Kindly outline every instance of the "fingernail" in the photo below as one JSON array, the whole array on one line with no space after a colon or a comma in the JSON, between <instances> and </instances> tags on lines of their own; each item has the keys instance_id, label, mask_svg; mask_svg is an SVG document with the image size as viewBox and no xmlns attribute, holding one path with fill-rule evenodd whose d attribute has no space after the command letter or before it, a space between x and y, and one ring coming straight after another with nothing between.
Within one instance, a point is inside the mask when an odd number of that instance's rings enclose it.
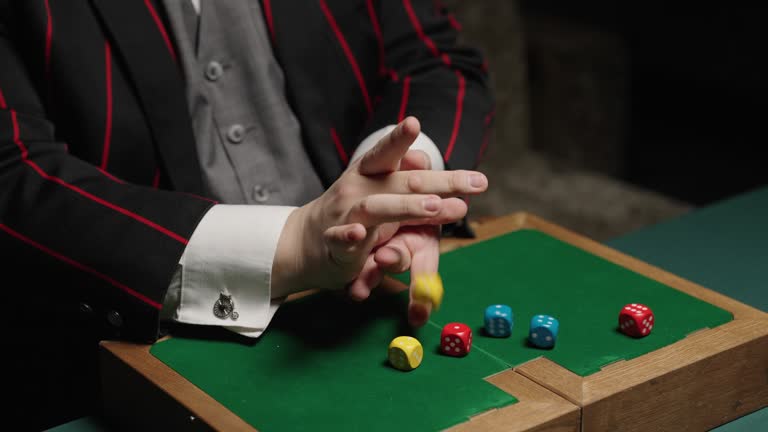
<instances>
[{"instance_id":1,"label":"fingernail","mask_svg":"<svg viewBox=\"0 0 768 432\"><path fill-rule=\"evenodd\" d=\"M426 198L423 202L424 209L430 212L438 211L440 203L440 199L435 197Z\"/></svg>"},{"instance_id":2,"label":"fingernail","mask_svg":"<svg viewBox=\"0 0 768 432\"><path fill-rule=\"evenodd\" d=\"M474 188L482 188L486 186L487 184L487 180L485 176L481 174L472 174L470 177L470 186Z\"/></svg>"}]
</instances>

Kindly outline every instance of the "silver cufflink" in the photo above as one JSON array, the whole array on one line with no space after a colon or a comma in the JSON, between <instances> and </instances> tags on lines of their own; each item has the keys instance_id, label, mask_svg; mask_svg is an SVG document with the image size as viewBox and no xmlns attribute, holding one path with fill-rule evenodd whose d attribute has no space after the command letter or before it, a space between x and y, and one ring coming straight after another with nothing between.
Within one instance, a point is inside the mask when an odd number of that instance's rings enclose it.
<instances>
[{"instance_id":1,"label":"silver cufflink","mask_svg":"<svg viewBox=\"0 0 768 432\"><path fill-rule=\"evenodd\" d=\"M234 302L231 295L220 294L219 299L215 303L213 308L213 312L215 316L221 319L231 318L233 321L238 319L239 315L234 309Z\"/></svg>"}]
</instances>

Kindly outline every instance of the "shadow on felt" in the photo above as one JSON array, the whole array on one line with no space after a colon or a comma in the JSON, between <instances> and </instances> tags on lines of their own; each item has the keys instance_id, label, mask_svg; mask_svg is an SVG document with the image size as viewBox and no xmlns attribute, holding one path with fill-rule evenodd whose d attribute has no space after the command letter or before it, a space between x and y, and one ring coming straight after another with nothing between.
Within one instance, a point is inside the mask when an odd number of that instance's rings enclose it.
<instances>
[{"instance_id":1,"label":"shadow on felt","mask_svg":"<svg viewBox=\"0 0 768 432\"><path fill-rule=\"evenodd\" d=\"M284 304L278 312L270 325L271 329L298 339L307 348L323 350L333 350L342 349L360 337L368 327L381 320L393 323L392 336L407 335L413 332L407 321L407 312L408 298L407 293L386 293L375 295L362 302L356 302L349 299L345 292L321 292Z\"/></svg>"},{"instance_id":2,"label":"shadow on felt","mask_svg":"<svg viewBox=\"0 0 768 432\"><path fill-rule=\"evenodd\" d=\"M367 300L358 303L350 299L345 290L316 292L290 300L281 305L264 334L258 338L245 337L222 327L212 326L197 326L174 323L170 328L170 334L177 337L234 343L246 346L253 346L273 340L269 334L276 334L294 341L282 347L282 363L287 366L295 357L304 358L314 352L325 351L343 351L347 348L351 349L368 330L371 326L384 322L391 326L391 337L406 335L415 336L416 331L408 323L407 317L408 295L407 286L397 281L390 280L387 284L375 290Z\"/></svg>"}]
</instances>

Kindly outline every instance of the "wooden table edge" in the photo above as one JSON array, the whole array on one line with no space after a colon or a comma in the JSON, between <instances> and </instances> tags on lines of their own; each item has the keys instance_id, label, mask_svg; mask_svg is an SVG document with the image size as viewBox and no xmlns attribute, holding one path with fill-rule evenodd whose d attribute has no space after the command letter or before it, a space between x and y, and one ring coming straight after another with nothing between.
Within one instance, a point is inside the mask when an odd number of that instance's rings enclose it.
<instances>
[{"instance_id":1,"label":"wooden table edge","mask_svg":"<svg viewBox=\"0 0 768 432\"><path fill-rule=\"evenodd\" d=\"M702 415L712 417L712 427L760 408L768 403L768 386L762 391L753 392L768 369L768 349L761 349L768 341L768 314L690 281L675 275L528 213L520 212L473 226L480 241L521 229L535 229L588 252L731 312L734 320L712 329L703 329L676 343L636 358L607 365L601 371L583 378L544 358L540 358L515 367L515 371L588 411L582 411L582 427L586 426L589 419L606 415L605 411L589 417L589 408L598 405L617 395L624 397L629 389L640 387L650 382L661 382L660 377L670 378L705 370L713 359L725 352L752 353L751 358L746 358L738 366L747 370L753 380L753 385L746 380L742 391L749 400L741 400L727 416L712 410ZM698 385L709 383L718 384L710 374L699 377ZM462 247L471 243L459 240L451 248ZM728 369L726 364L721 370Z\"/></svg>"},{"instance_id":2,"label":"wooden table edge","mask_svg":"<svg viewBox=\"0 0 768 432\"><path fill-rule=\"evenodd\" d=\"M184 413L169 422L175 426L190 425L194 421L202 422L214 430L231 431L256 431L253 427L150 353L151 345L117 341L105 341L100 344L104 355L110 356L102 359L102 364L118 362L131 370L144 380L144 389L135 393L159 392L171 398L185 409ZM488 431L531 432L548 429L547 425L558 426L556 430L578 432L580 423L580 411L579 407L512 370L508 369L486 378L489 383L516 397L519 402L505 407L490 410L472 417L465 422L451 427L450 431ZM122 407L105 407L107 414L113 413L112 418L119 418L124 415L114 412ZM113 363L106 371L115 370ZM103 380L111 380L106 375Z\"/></svg>"},{"instance_id":3,"label":"wooden table edge","mask_svg":"<svg viewBox=\"0 0 768 432\"><path fill-rule=\"evenodd\" d=\"M155 393L159 392L170 397L185 409L184 414L178 415L173 419L166 418L165 420L176 427L192 426L195 421L204 423L214 430L231 431L255 431L256 429L237 416L219 402L150 353L151 345L117 341L104 341L99 344L102 351L102 390L113 393L119 391L116 385L110 385L110 381L117 378L110 373L123 365L139 375L137 379L143 378L144 382L136 382L142 388L130 394L105 394L105 415L112 421L131 421L137 419L124 419L122 398L140 397L144 392Z\"/></svg>"},{"instance_id":4,"label":"wooden table edge","mask_svg":"<svg viewBox=\"0 0 768 432\"><path fill-rule=\"evenodd\" d=\"M472 239L443 239L440 246L443 252L455 249L521 229L536 229L575 246L586 250L609 261L645 275L733 313L735 322L766 321L766 314L749 306L686 280L568 230L529 213L520 212L472 225L478 237ZM492 427L495 421L503 421L509 431L509 424L504 420L514 418L522 418L521 413L530 408L540 412L550 408L555 414L544 421L565 427L580 416L580 407L610 395L589 399L584 399L584 387L586 380L545 359L538 359L497 375L514 383L523 384L524 394L514 394L521 402L504 408L489 411L455 427L459 430L468 427ZM107 352L143 377L159 391L166 393L189 411L191 417L202 419L216 430L255 430L232 412L148 352L151 346L112 341L103 341L100 346ZM610 366L594 375L601 378L620 371L622 367L634 367L632 362L641 362L653 352L635 359ZM521 431L535 430L542 425L521 424ZM562 382L554 384L551 379L543 379L542 371ZM536 392L529 389L531 382L540 387ZM503 389L504 379L499 386L492 377L488 380ZM563 391L564 388L577 388L581 391ZM762 333L749 341L754 341L762 337Z\"/></svg>"}]
</instances>

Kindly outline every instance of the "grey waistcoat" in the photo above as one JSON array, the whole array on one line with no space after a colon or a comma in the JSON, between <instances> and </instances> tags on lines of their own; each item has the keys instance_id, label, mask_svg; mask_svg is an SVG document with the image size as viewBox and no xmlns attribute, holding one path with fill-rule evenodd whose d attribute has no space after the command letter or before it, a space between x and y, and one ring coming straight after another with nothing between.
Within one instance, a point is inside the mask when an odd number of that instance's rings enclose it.
<instances>
[{"instance_id":1,"label":"grey waistcoat","mask_svg":"<svg viewBox=\"0 0 768 432\"><path fill-rule=\"evenodd\" d=\"M164 0L174 34L187 84L187 95L204 183L210 197L229 204L301 205L320 195L325 190L303 147L300 126L287 101L283 73L273 54L259 2L255 0L202 0L199 18L189 0Z\"/></svg>"}]
</instances>

